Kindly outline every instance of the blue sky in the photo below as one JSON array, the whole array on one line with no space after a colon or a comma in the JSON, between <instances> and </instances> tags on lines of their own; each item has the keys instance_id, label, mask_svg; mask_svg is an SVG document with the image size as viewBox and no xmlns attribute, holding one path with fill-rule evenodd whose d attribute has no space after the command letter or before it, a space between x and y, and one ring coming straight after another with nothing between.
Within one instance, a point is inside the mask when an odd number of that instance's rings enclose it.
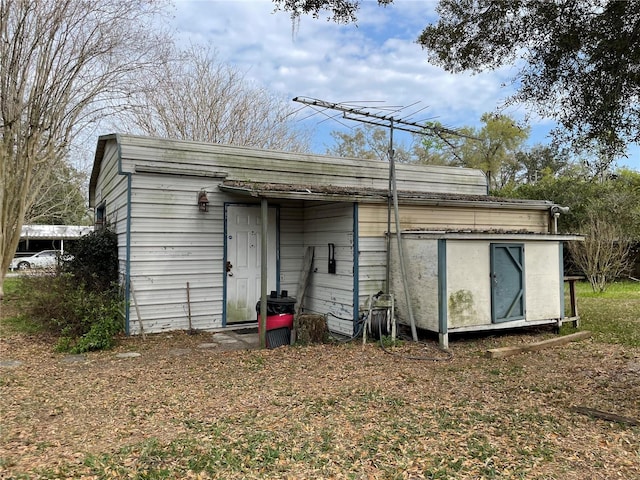
<instances>
[{"instance_id":1,"label":"blue sky","mask_svg":"<svg viewBox=\"0 0 640 480\"><path fill-rule=\"evenodd\" d=\"M246 72L246 77L284 98L309 97L335 103L350 102L360 106L407 107L393 115L410 121L437 120L450 127L479 126L482 113L496 110L510 93L508 86L515 72L513 67L476 75L466 74L453 75L427 63L425 54L415 42L423 27L435 17L436 0L397 0L390 7L378 7L374 0L363 0L357 25L337 25L322 18L302 17L295 28L287 12L275 12L274 4L269 0L176 0L173 24L179 39L184 42L206 43L218 51L219 59ZM303 125L313 131L313 151L322 154L332 142L329 132L358 126L356 122L327 120L323 116L315 115L305 120ZM552 121L533 117L529 123L532 129L530 143L548 143L547 133L554 127ZM640 155L635 147L630 158L619 160L618 165L640 170ZM503 111L522 122L527 112L521 107ZM301 111L302 119L313 112Z\"/></svg>"}]
</instances>

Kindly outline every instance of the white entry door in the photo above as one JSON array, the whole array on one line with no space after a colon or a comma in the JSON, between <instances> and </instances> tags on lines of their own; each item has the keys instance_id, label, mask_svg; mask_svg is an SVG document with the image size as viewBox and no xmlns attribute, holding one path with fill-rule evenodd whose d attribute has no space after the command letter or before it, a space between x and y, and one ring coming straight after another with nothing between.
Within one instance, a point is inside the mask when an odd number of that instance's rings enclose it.
<instances>
[{"instance_id":1,"label":"white entry door","mask_svg":"<svg viewBox=\"0 0 640 480\"><path fill-rule=\"evenodd\" d=\"M227 223L226 254L227 263L226 270L226 324L257 320L256 305L261 295L261 205L254 206L238 205L228 205L226 218ZM268 292L276 289L277 248L276 241L276 208L268 208L268 251L267 256Z\"/></svg>"}]
</instances>

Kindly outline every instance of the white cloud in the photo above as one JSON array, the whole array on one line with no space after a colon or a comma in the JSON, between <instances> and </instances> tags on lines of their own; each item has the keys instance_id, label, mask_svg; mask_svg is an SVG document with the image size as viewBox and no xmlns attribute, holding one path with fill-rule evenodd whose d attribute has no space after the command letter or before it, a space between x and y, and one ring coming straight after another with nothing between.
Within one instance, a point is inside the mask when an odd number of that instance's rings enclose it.
<instances>
[{"instance_id":1,"label":"white cloud","mask_svg":"<svg viewBox=\"0 0 640 480\"><path fill-rule=\"evenodd\" d=\"M176 0L175 26L180 40L207 43L219 51L220 59L247 72L247 78L284 97L306 96L337 103L346 101L355 102L378 101L387 106L414 106L396 114L401 118L425 107L429 107L410 120L417 121L433 117L452 128L479 124L482 113L496 110L509 94L509 88L501 88L501 84L508 84L513 73L510 67L478 75L462 74L453 75L427 63L425 53L415 41L426 24L435 18L436 0L398 0L388 8L379 7L374 0L362 1L357 25L338 25L323 18L301 17L297 24L293 24L287 12L275 12L274 4L269 0ZM312 128L317 130L314 148L321 153L330 142L328 131L344 129L338 122L328 121L316 124L325 117L319 116ZM536 119L532 131L532 142L544 143L546 135L553 125L550 120ZM526 116L525 108L513 108L506 111L520 121Z\"/></svg>"}]
</instances>

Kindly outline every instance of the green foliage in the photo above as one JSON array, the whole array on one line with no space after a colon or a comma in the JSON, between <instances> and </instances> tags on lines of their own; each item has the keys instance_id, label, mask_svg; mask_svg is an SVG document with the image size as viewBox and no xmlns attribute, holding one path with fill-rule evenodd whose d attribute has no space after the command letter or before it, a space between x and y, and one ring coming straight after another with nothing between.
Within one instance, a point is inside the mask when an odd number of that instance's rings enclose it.
<instances>
[{"instance_id":1,"label":"green foliage","mask_svg":"<svg viewBox=\"0 0 640 480\"><path fill-rule=\"evenodd\" d=\"M484 113L481 118L484 125L480 130L470 129L466 132L471 138L462 138L458 151L462 166L481 169L487 176L490 189L500 188L515 178L515 174L520 169L515 162L515 153L520 150L529 135L529 128L518 125L512 118L506 115L499 115Z\"/></svg>"},{"instance_id":2,"label":"green foliage","mask_svg":"<svg viewBox=\"0 0 640 480\"><path fill-rule=\"evenodd\" d=\"M599 212L623 228L623 232L633 239L640 240L640 173L627 170L621 170L617 171L603 181L599 181L586 177L578 169L559 177L545 176L537 182L517 185L511 185L497 192L496 195L508 197L547 200L570 208L569 212L560 216L558 225L561 232L575 233L580 231L580 227L586 223L590 215Z\"/></svg>"},{"instance_id":3,"label":"green foliage","mask_svg":"<svg viewBox=\"0 0 640 480\"><path fill-rule=\"evenodd\" d=\"M640 308L640 282L626 281L618 281L611 284L605 292L593 292L588 282L580 282L576 284L576 292L579 313L581 317L581 329L591 331L597 341L607 343L623 345L634 347L640 347L640 319L638 315ZM574 333L575 329L565 324L562 328L562 334ZM569 305L568 291L567 290L565 304Z\"/></svg>"},{"instance_id":4,"label":"green foliage","mask_svg":"<svg viewBox=\"0 0 640 480\"><path fill-rule=\"evenodd\" d=\"M84 236L70 248L68 253L73 257L70 261L66 262L65 271L71 273L77 282L86 286L89 290L98 291L107 289L114 283L118 281L118 263L117 234L107 227L94 231Z\"/></svg>"},{"instance_id":5,"label":"green foliage","mask_svg":"<svg viewBox=\"0 0 640 480\"><path fill-rule=\"evenodd\" d=\"M118 271L117 250L117 235L108 229L103 229L82 237L70 251L74 256L72 260L66 262L62 270L50 275L40 275L26 276L22 278L16 294L23 313L33 323L52 333L60 336L57 347L58 351L69 351L74 353L111 348L114 337L123 330L124 323L122 314L124 302L117 286Z\"/></svg>"},{"instance_id":6,"label":"green foliage","mask_svg":"<svg viewBox=\"0 0 640 480\"><path fill-rule=\"evenodd\" d=\"M68 274L57 274L55 275L38 275L23 277L18 293L21 310L31 323L51 333L61 337L57 346L59 351L70 351L74 353L111 347L115 335L123 330L123 321L122 312L123 302L116 288L100 291L93 291L80 284Z\"/></svg>"},{"instance_id":7,"label":"green foliage","mask_svg":"<svg viewBox=\"0 0 640 480\"><path fill-rule=\"evenodd\" d=\"M535 0L515 1L492 1L440 0L437 9L440 18L438 22L425 28L418 41L427 52L429 61L453 73L465 71L477 72L515 65L517 69L513 83L519 89L506 103L523 103L533 108L543 117L554 117L561 126L556 133L558 137L569 136L575 146L594 140L604 146L609 157L625 150L627 142L640 140L640 112L632 99L636 97L640 82L636 69L640 59L636 36L637 27L640 17L640 3L605 0L598 2L567 1L549 2Z\"/></svg>"},{"instance_id":8,"label":"green foliage","mask_svg":"<svg viewBox=\"0 0 640 480\"><path fill-rule=\"evenodd\" d=\"M335 142L335 146L327 148L327 154L342 157L354 158L375 159L383 161L388 161L389 142L389 134L387 129L376 127L369 125L364 125L353 130L353 134L335 131L330 133ZM399 163L411 161L411 154L408 147L396 140L394 143L394 160Z\"/></svg>"},{"instance_id":9,"label":"green foliage","mask_svg":"<svg viewBox=\"0 0 640 480\"><path fill-rule=\"evenodd\" d=\"M590 278L595 289L604 290L609 282L617 276L625 274L634 259L632 246L634 242L640 242L640 173L627 170L620 170L601 180L586 176L584 171L574 169L562 176L548 175L536 182L510 186L497 192L495 195L518 198L549 200L560 205L570 207L569 213L560 215L558 222L559 231L565 233L580 233L587 235L586 242L570 245L573 262Z\"/></svg>"},{"instance_id":10,"label":"green foliage","mask_svg":"<svg viewBox=\"0 0 640 480\"><path fill-rule=\"evenodd\" d=\"M293 20L303 14L310 14L315 18L319 18L322 12L326 13L328 19L337 23L346 23L355 22L357 19L356 13L359 7L360 0L342 0L338 2L331 0L306 0L302 2L299 0L273 0L276 7L276 9L290 12ZM394 0L377 0L379 5L386 5L391 4Z\"/></svg>"}]
</instances>

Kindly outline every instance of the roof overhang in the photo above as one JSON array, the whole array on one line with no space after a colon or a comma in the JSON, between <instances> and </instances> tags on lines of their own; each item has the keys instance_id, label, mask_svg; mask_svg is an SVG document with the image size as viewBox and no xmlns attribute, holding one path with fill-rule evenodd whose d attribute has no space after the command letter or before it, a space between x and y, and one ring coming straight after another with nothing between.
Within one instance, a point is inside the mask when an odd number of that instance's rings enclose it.
<instances>
[{"instance_id":1,"label":"roof overhang","mask_svg":"<svg viewBox=\"0 0 640 480\"><path fill-rule=\"evenodd\" d=\"M504 241L584 241L585 236L578 234L553 234L524 231L508 231L502 230L470 231L439 231L417 230L406 230L401 232L402 236L419 239L440 239L463 240L479 240ZM394 231L391 235L395 235Z\"/></svg>"},{"instance_id":2,"label":"roof overhang","mask_svg":"<svg viewBox=\"0 0 640 480\"><path fill-rule=\"evenodd\" d=\"M231 194L256 198L343 202L384 203L388 202L389 194L388 190L357 188L341 186L299 185L252 182L226 181L219 185L220 190ZM462 207L515 209L522 210L549 210L554 204L548 201L515 199L488 196L457 194L445 194L428 192L398 191L398 202L407 205L413 204L418 205Z\"/></svg>"}]
</instances>

